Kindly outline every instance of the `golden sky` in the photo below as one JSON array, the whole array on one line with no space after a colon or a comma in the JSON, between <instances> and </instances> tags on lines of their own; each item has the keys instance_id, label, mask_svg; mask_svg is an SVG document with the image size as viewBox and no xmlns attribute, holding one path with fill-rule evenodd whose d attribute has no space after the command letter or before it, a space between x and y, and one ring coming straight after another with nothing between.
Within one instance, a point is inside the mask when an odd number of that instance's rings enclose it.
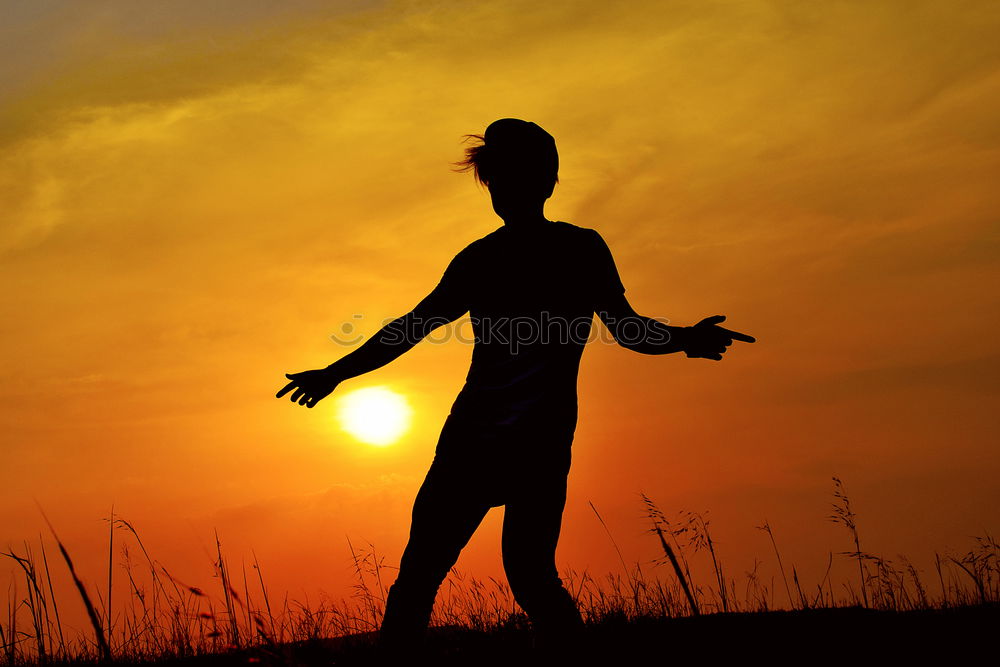
<instances>
[{"instance_id":1,"label":"golden sky","mask_svg":"<svg viewBox=\"0 0 1000 667\"><path fill-rule=\"evenodd\" d=\"M637 493L646 492L666 510L708 510L720 554L734 573L768 560L770 544L756 526L767 518L801 577L819 581L829 553L851 549L843 529L828 522L832 474L844 478L859 518L863 548L890 556L903 552L927 569L934 549L957 548L1000 522L997 354L1000 192L1000 8L994 2L847 1L453 2L5 2L0 30L0 339L4 355L0 408L0 547L38 536L41 504L92 581L98 582L109 506L137 525L154 555L195 581L208 581L213 527L236 560L255 551L275 589L346 596L353 582L347 541L373 544L395 566L405 541L411 504L470 358L471 344L426 342L387 367L343 387L391 386L411 401L415 425L398 444L380 449L359 443L338 429L331 399L310 411L273 398L287 372L324 366L349 351L329 338L349 321L365 335L414 306L435 284L454 253L502 224L470 176L449 171L462 152L461 138L504 116L533 120L555 136L561 157L560 180L546 215L600 230L614 253L631 302L642 313L687 325L718 312L760 342L735 346L723 362L643 356L595 340L584 354L579 386L581 413L558 565L602 574L619 567L614 549L587 503L600 509L628 561L657 557ZM458 564L478 576L499 574L499 511L495 509Z\"/></svg>"}]
</instances>

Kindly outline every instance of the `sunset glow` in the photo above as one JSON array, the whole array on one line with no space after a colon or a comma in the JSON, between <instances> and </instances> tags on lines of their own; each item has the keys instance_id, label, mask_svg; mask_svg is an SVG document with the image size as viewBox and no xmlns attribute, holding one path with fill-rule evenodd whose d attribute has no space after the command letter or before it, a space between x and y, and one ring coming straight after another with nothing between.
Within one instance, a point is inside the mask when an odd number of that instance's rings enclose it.
<instances>
[{"instance_id":1,"label":"sunset glow","mask_svg":"<svg viewBox=\"0 0 1000 667\"><path fill-rule=\"evenodd\" d=\"M1000 357L992 334L1000 324L1000 3L983 0L794 1L410 0L25 1L4 3L0 45L0 301L0 552L47 533L40 505L65 542L83 579L105 581L109 509L136 526L151 554L181 580L208 586L213 570L205 549L219 535L233 563L258 557L270 591L351 597L356 581L346 538L373 545L395 567L406 544L414 499L434 457L438 435L470 368L472 329L445 326L386 366L341 385L313 409L274 396L292 373L330 366L426 297L458 251L502 226L486 190L452 167L469 144L461 138L504 116L534 121L556 138L561 171L545 215L601 232L637 312L684 326L715 314L758 339L719 362L676 354L651 357L617 347L598 321L579 368L579 411L557 565L600 575L662 557L638 493L646 493L666 511L709 510L721 558L734 573L759 569L762 582L781 575L762 521L772 525L786 565L795 564L804 590L857 575L844 529L828 521L832 475L848 484L867 552L907 556L930 578L935 550L962 550L971 535L1000 529ZM499 510L489 514L456 566L478 578L502 577ZM16 562L0 558L0 606L25 596ZM54 569L54 587L76 597L74 581ZM58 609L88 628L83 604ZM129 586L115 579L115 613Z\"/></svg>"},{"instance_id":2,"label":"sunset glow","mask_svg":"<svg viewBox=\"0 0 1000 667\"><path fill-rule=\"evenodd\" d=\"M337 406L337 418L342 428L359 440L368 444L378 446L386 446L394 443L408 430L412 412L406 399L399 394L385 387L370 387L351 391L339 399Z\"/></svg>"}]
</instances>

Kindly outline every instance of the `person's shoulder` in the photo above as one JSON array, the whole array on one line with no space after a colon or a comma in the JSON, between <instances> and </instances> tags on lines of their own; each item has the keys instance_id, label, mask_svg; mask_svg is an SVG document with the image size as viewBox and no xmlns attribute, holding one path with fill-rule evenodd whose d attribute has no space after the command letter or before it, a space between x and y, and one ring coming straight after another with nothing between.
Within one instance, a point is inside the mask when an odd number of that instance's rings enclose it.
<instances>
[{"instance_id":1,"label":"person's shoulder","mask_svg":"<svg viewBox=\"0 0 1000 667\"><path fill-rule=\"evenodd\" d=\"M462 262L475 262L477 257L481 257L485 253L489 253L491 248L497 244L499 229L494 231L480 238L470 242L455 255L455 260Z\"/></svg>"},{"instance_id":2,"label":"person's shoulder","mask_svg":"<svg viewBox=\"0 0 1000 667\"><path fill-rule=\"evenodd\" d=\"M499 239L499 229L491 232L469 243L461 252L463 255L473 255L479 252L487 251L491 247L495 245Z\"/></svg>"},{"instance_id":3,"label":"person's shoulder","mask_svg":"<svg viewBox=\"0 0 1000 667\"><path fill-rule=\"evenodd\" d=\"M591 245L596 244L601 245L605 244L603 238L597 230L592 228L580 226L575 224L563 221L554 221L553 224L557 226L557 230L563 234L568 238L572 238L580 243Z\"/></svg>"},{"instance_id":4,"label":"person's shoulder","mask_svg":"<svg viewBox=\"0 0 1000 667\"><path fill-rule=\"evenodd\" d=\"M585 234L594 230L565 221L557 220L551 223L554 227L556 229L564 233L571 234Z\"/></svg>"},{"instance_id":5,"label":"person's shoulder","mask_svg":"<svg viewBox=\"0 0 1000 667\"><path fill-rule=\"evenodd\" d=\"M506 226L500 226L489 233L473 242L470 246L473 245L480 247L486 246L499 241L504 237L506 230Z\"/></svg>"},{"instance_id":6,"label":"person's shoulder","mask_svg":"<svg viewBox=\"0 0 1000 667\"><path fill-rule=\"evenodd\" d=\"M582 237L592 237L595 235L599 235L598 231L595 229L578 225L564 221L553 221L553 224L563 233L575 235Z\"/></svg>"}]
</instances>

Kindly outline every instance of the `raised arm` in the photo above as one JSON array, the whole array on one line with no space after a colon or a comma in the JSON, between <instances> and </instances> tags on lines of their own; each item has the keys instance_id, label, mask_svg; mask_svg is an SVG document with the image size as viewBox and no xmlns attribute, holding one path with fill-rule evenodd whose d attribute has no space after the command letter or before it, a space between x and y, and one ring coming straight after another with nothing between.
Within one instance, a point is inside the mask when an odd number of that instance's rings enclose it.
<instances>
[{"instance_id":1,"label":"raised arm","mask_svg":"<svg viewBox=\"0 0 1000 667\"><path fill-rule=\"evenodd\" d=\"M652 318L640 315L635 311L623 293L616 293L608 296L597 309L597 315L608 329L618 344L627 349L644 354L667 354L683 350L681 343L684 338L682 327L670 326Z\"/></svg>"},{"instance_id":2,"label":"raised arm","mask_svg":"<svg viewBox=\"0 0 1000 667\"><path fill-rule=\"evenodd\" d=\"M691 327L670 326L652 318L639 315L631 306L624 295L619 293L608 297L598 309L597 314L607 327L619 345L635 352L656 355L684 351L687 357L721 360L723 354L733 341L756 342L752 336L720 327L719 323L725 320L725 316L717 315L706 318Z\"/></svg>"},{"instance_id":3,"label":"raised arm","mask_svg":"<svg viewBox=\"0 0 1000 667\"><path fill-rule=\"evenodd\" d=\"M452 302L439 286L422 300L413 310L387 324L357 349L327 367L332 372L342 381L378 369L394 360L413 347L435 329L459 318L468 311L460 305Z\"/></svg>"},{"instance_id":4,"label":"raised arm","mask_svg":"<svg viewBox=\"0 0 1000 667\"><path fill-rule=\"evenodd\" d=\"M343 381L380 368L394 360L413 347L436 328L456 320L468 311L462 288L463 282L458 275L461 253L449 267L438 286L411 311L387 324L358 348L325 368L285 375L290 381L275 395L279 399L292 390L291 401L311 408L328 395Z\"/></svg>"},{"instance_id":5,"label":"raised arm","mask_svg":"<svg viewBox=\"0 0 1000 667\"><path fill-rule=\"evenodd\" d=\"M627 349L644 354L666 354L682 351L689 357L705 358L719 360L733 341L756 342L753 337L717 326L721 322L725 320L725 316L717 315L706 318L691 327L670 326L655 319L640 315L632 308L624 294L625 290L610 250L598 233L594 232L593 237L594 292L595 310L618 344Z\"/></svg>"}]
</instances>

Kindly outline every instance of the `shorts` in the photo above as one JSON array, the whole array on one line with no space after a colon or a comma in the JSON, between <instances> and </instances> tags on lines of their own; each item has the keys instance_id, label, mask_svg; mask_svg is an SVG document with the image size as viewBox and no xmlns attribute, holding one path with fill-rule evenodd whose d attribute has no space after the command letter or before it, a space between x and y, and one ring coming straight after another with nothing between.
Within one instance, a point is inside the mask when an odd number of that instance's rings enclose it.
<instances>
[{"instance_id":1,"label":"shorts","mask_svg":"<svg viewBox=\"0 0 1000 667\"><path fill-rule=\"evenodd\" d=\"M503 505L512 497L533 496L553 488L564 488L571 463L571 446L576 425L547 420L524 420L515 424L499 424L470 419L451 413L443 426L429 475L450 487L462 491L462 496L481 498L492 507Z\"/></svg>"}]
</instances>

